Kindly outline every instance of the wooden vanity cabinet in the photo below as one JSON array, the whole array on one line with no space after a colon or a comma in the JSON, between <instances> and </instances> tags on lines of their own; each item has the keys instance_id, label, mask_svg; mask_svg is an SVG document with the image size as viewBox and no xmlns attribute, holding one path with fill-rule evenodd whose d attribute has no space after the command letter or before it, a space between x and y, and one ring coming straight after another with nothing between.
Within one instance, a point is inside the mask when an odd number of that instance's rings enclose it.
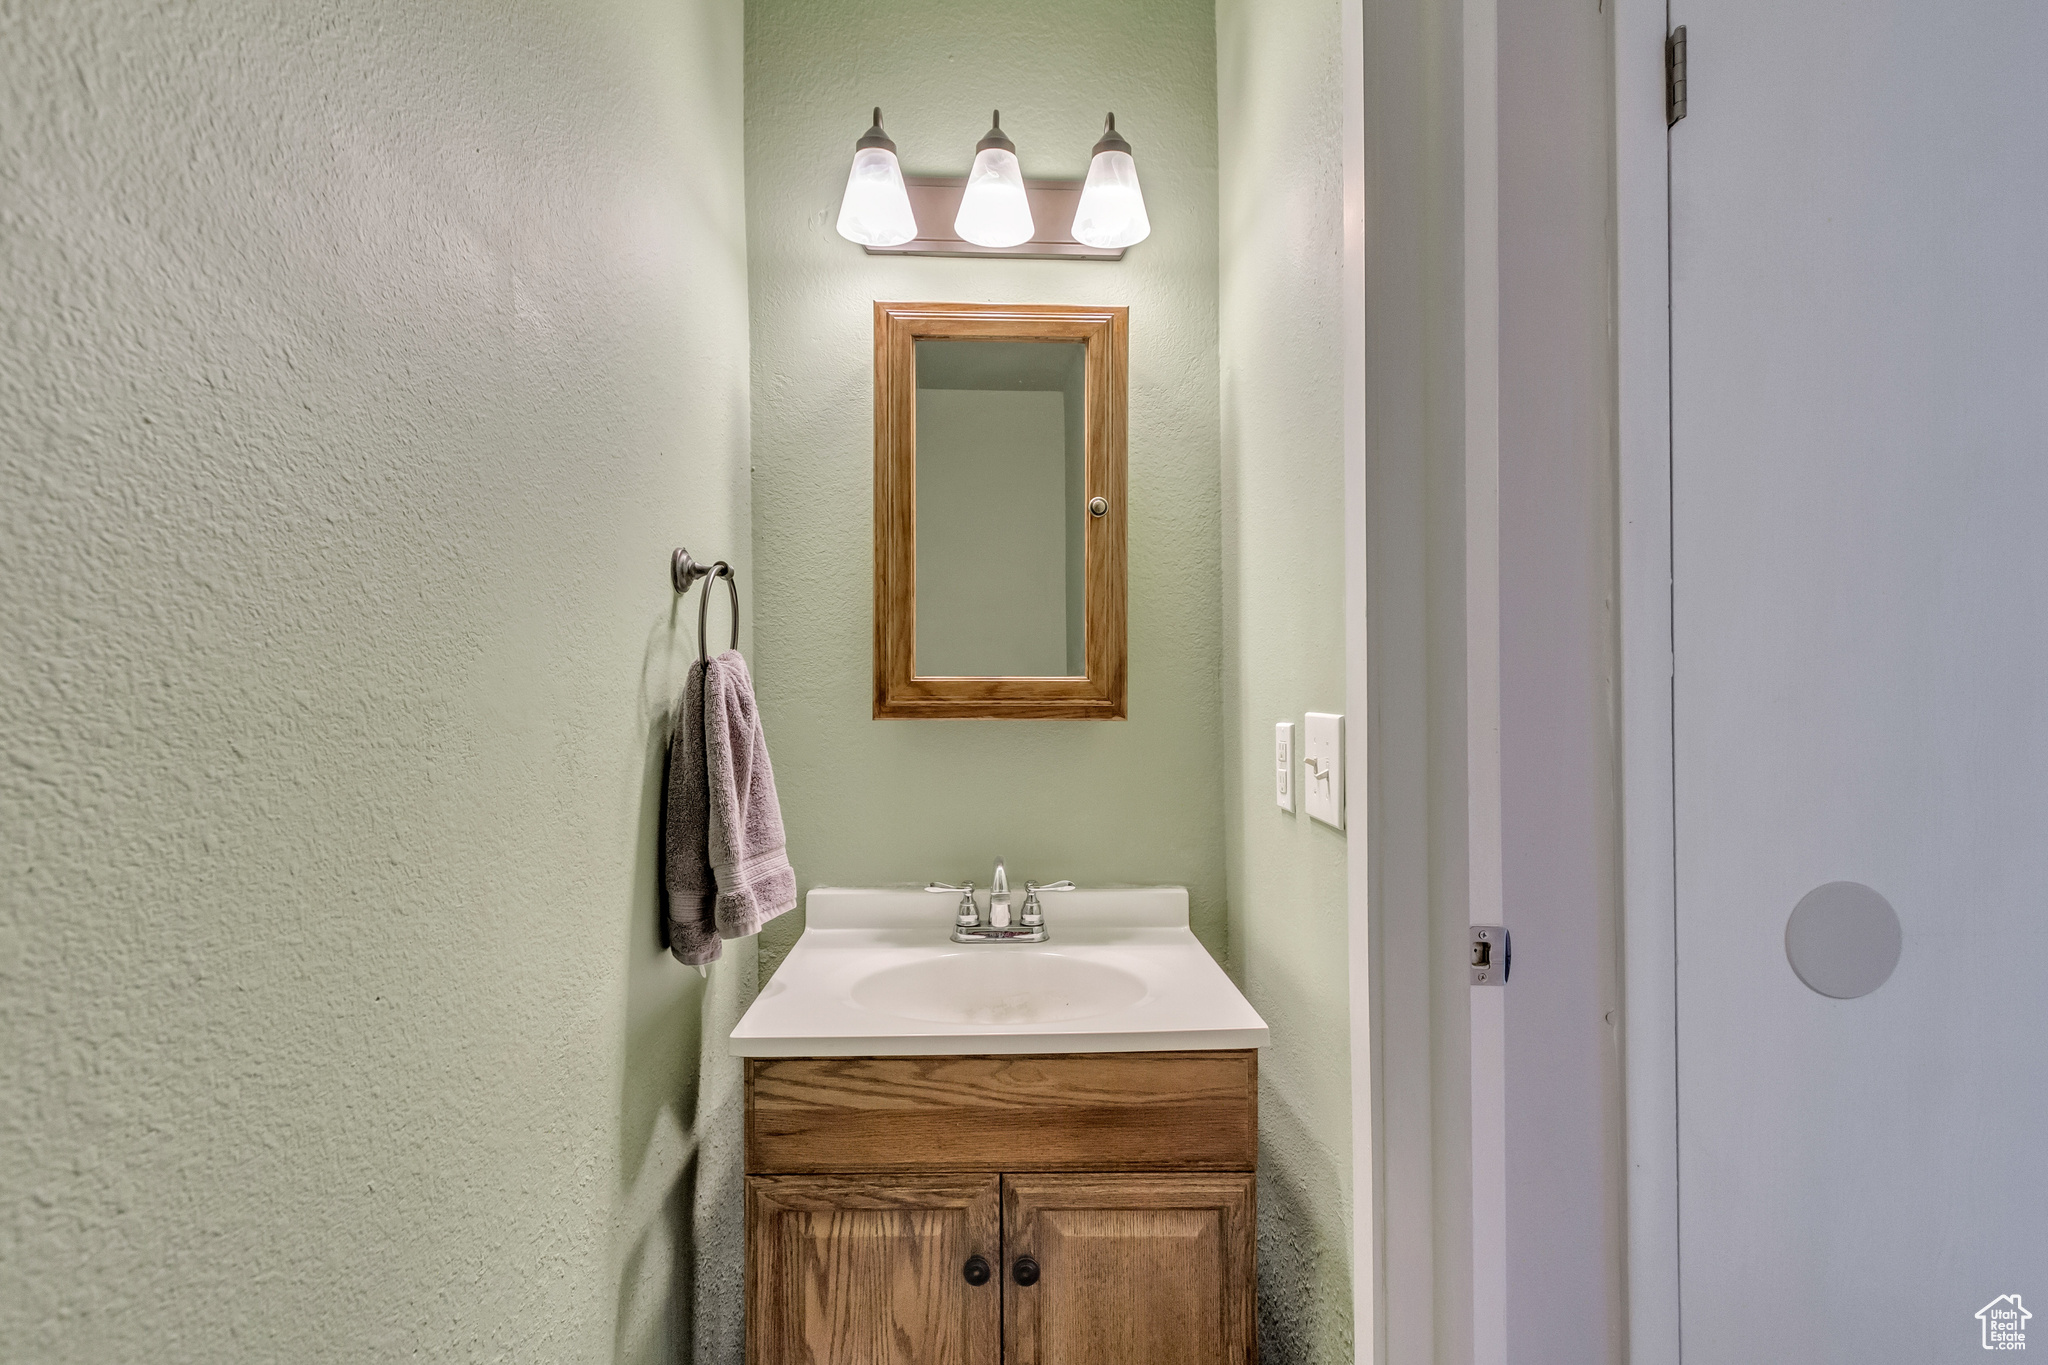
<instances>
[{"instance_id":1,"label":"wooden vanity cabinet","mask_svg":"<svg viewBox=\"0 0 2048 1365\"><path fill-rule=\"evenodd\" d=\"M1255 1262L1256 1052L1246 1051L1041 1056L751 1059L747 1063L747 1355L751 1365L1246 1365L1256 1362Z\"/></svg>"},{"instance_id":2,"label":"wooden vanity cabinet","mask_svg":"<svg viewBox=\"0 0 2048 1365\"><path fill-rule=\"evenodd\" d=\"M1175 1362L1179 1365L1238 1365L1255 1359L1253 1175L1247 1174L1004 1175L1003 1182L1004 1252L1011 1267L1027 1257L1039 1267L1034 1285L1008 1285L1004 1305L1004 1360L1035 1365L1122 1365L1126 1362Z\"/></svg>"},{"instance_id":3,"label":"wooden vanity cabinet","mask_svg":"<svg viewBox=\"0 0 2048 1365\"><path fill-rule=\"evenodd\" d=\"M946 1363L950 1365L995 1365L1000 1358L1000 1192L998 1176L890 1176L871 1178L852 1176L750 1176L747 1180L749 1361ZM978 1254L989 1272L978 1286L963 1276L963 1267Z\"/></svg>"}]
</instances>

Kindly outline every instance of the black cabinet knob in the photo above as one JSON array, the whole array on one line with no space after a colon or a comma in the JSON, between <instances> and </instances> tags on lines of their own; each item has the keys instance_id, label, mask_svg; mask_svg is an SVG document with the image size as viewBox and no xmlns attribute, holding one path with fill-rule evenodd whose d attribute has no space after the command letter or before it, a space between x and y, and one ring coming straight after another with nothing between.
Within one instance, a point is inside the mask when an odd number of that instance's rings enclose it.
<instances>
[{"instance_id":1,"label":"black cabinet knob","mask_svg":"<svg viewBox=\"0 0 2048 1365\"><path fill-rule=\"evenodd\" d=\"M1040 1277L1040 1266L1030 1255L1017 1258L1013 1266L1013 1279L1020 1286L1028 1287L1037 1283Z\"/></svg>"},{"instance_id":2,"label":"black cabinet knob","mask_svg":"<svg viewBox=\"0 0 2048 1365\"><path fill-rule=\"evenodd\" d=\"M963 1267L963 1277L967 1283L973 1286L982 1286L990 1281L992 1273L989 1263L983 1256L976 1254L967 1259Z\"/></svg>"}]
</instances>

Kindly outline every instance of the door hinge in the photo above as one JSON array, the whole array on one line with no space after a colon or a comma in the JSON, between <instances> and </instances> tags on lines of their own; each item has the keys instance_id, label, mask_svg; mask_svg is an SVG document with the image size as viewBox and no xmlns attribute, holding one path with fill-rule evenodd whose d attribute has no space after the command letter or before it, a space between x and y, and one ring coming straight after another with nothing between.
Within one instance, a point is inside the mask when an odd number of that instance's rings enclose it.
<instances>
[{"instance_id":1,"label":"door hinge","mask_svg":"<svg viewBox=\"0 0 2048 1365\"><path fill-rule=\"evenodd\" d=\"M1495 925L1472 925L1470 929L1470 984L1477 986L1500 986L1507 981L1511 964L1511 940L1506 927Z\"/></svg>"},{"instance_id":2,"label":"door hinge","mask_svg":"<svg viewBox=\"0 0 2048 1365\"><path fill-rule=\"evenodd\" d=\"M1667 128L1685 118L1687 113L1687 29L1682 25L1674 29L1667 37L1665 53Z\"/></svg>"}]
</instances>

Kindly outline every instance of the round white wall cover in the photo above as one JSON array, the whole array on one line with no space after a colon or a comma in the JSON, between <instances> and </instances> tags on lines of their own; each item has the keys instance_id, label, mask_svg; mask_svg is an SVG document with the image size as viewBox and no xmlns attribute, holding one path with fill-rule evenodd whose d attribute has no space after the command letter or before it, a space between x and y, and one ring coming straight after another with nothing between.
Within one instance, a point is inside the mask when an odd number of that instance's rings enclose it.
<instances>
[{"instance_id":1,"label":"round white wall cover","mask_svg":"<svg viewBox=\"0 0 2048 1365\"><path fill-rule=\"evenodd\" d=\"M1886 982L1899 962L1904 937L1896 911L1880 893L1860 883L1842 881L1818 886L1799 901L1788 918L1785 934L1786 955L1799 980L1817 993L1840 1000L1866 996Z\"/></svg>"}]
</instances>

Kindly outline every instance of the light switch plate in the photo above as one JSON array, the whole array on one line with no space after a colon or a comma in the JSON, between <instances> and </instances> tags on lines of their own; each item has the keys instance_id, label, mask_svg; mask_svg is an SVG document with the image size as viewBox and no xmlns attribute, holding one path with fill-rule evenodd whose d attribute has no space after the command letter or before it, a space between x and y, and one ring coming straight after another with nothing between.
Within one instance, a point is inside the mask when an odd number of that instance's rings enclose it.
<instances>
[{"instance_id":1,"label":"light switch plate","mask_svg":"<svg viewBox=\"0 0 2048 1365\"><path fill-rule=\"evenodd\" d=\"M1296 809L1293 775L1294 761L1294 723L1280 722L1275 725L1276 737L1275 760L1276 803L1280 810L1291 813Z\"/></svg>"},{"instance_id":2,"label":"light switch plate","mask_svg":"<svg viewBox=\"0 0 2048 1365\"><path fill-rule=\"evenodd\" d=\"M1306 714L1303 750L1305 810L1310 817L1339 829L1344 828L1343 715L1311 712Z\"/></svg>"}]
</instances>

